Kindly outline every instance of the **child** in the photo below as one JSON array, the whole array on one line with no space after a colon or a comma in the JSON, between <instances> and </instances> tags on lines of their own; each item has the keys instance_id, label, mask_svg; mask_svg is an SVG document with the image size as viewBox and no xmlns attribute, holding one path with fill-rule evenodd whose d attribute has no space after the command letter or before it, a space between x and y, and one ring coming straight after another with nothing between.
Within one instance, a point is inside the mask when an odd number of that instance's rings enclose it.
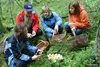
<instances>
[{"instance_id":1,"label":"child","mask_svg":"<svg viewBox=\"0 0 100 67\"><path fill-rule=\"evenodd\" d=\"M86 12L82 6L78 3L79 2L75 0L74 2L73 0L73 2L69 4L69 11L68 18L69 16L69 21L64 24L64 27L67 33L71 33L72 35L72 29L74 31L76 35L82 34L83 31L90 27L90 25L87 12Z\"/></svg>"},{"instance_id":2,"label":"child","mask_svg":"<svg viewBox=\"0 0 100 67\"><path fill-rule=\"evenodd\" d=\"M14 66L21 67L26 67L28 62L29 61L37 59L37 58L40 56L35 54L39 51L38 50L37 47L33 46L32 47L27 39L27 33L28 31L26 25L24 23L20 23L16 25L14 29L14 34L8 37L5 42L5 46L4 53L5 59L9 67L16 67Z\"/></svg>"},{"instance_id":3,"label":"child","mask_svg":"<svg viewBox=\"0 0 100 67\"><path fill-rule=\"evenodd\" d=\"M62 25L62 19L54 12L50 10L48 6L43 6L41 16L42 14L41 21L43 29L46 34L47 38L50 38L54 35L60 33L58 34L62 33L63 28Z\"/></svg>"}]
</instances>

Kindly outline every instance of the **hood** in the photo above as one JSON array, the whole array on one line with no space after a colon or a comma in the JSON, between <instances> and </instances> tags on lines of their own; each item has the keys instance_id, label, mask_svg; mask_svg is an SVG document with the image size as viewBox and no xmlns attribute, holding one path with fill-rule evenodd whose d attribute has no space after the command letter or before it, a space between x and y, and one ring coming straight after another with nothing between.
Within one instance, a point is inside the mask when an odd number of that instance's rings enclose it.
<instances>
[{"instance_id":1,"label":"hood","mask_svg":"<svg viewBox=\"0 0 100 67\"><path fill-rule=\"evenodd\" d=\"M79 9L81 13L84 9L82 5L81 4L79 8Z\"/></svg>"}]
</instances>

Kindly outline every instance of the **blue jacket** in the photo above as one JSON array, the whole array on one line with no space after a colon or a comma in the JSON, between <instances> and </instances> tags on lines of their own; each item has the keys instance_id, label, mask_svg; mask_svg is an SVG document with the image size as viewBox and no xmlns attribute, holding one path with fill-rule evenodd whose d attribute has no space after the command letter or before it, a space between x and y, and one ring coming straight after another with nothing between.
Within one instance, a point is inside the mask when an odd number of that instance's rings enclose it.
<instances>
[{"instance_id":1,"label":"blue jacket","mask_svg":"<svg viewBox=\"0 0 100 67\"><path fill-rule=\"evenodd\" d=\"M25 61L32 60L32 56L30 56L24 53L29 52L33 52L31 53L35 54L37 50L37 47L31 46L27 39L28 38L22 38L24 39L20 38L16 38L13 34L12 36L10 36L6 39L5 43L5 47L4 52L5 59L9 67L14 67L14 59L17 59ZM23 44L23 45L22 46L22 44Z\"/></svg>"},{"instance_id":2,"label":"blue jacket","mask_svg":"<svg viewBox=\"0 0 100 67\"><path fill-rule=\"evenodd\" d=\"M52 16L49 20L47 17L41 17L41 23L43 28L45 32L52 33L53 33L53 29L57 23L58 26L62 25L62 19L54 12L52 12Z\"/></svg>"}]
</instances>

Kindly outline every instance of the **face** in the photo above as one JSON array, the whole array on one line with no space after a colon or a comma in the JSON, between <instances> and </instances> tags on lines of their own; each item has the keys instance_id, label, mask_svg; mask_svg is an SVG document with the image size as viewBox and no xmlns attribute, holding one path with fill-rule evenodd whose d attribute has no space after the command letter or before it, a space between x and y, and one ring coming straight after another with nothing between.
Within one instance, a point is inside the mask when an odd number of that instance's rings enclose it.
<instances>
[{"instance_id":1,"label":"face","mask_svg":"<svg viewBox=\"0 0 100 67\"><path fill-rule=\"evenodd\" d=\"M27 16L31 16L32 14L32 12L27 12L25 9L25 15Z\"/></svg>"},{"instance_id":2,"label":"face","mask_svg":"<svg viewBox=\"0 0 100 67\"><path fill-rule=\"evenodd\" d=\"M72 13L72 15L75 11L75 9L71 4L69 11L70 9L70 13Z\"/></svg>"},{"instance_id":3,"label":"face","mask_svg":"<svg viewBox=\"0 0 100 67\"><path fill-rule=\"evenodd\" d=\"M49 14L47 10L46 9L42 9L42 16L48 16Z\"/></svg>"}]
</instances>

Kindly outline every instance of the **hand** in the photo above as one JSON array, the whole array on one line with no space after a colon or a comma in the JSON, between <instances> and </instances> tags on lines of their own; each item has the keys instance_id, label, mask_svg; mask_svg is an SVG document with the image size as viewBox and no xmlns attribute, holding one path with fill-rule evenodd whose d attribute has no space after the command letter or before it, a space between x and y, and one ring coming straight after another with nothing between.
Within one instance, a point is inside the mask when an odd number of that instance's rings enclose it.
<instances>
[{"instance_id":1,"label":"hand","mask_svg":"<svg viewBox=\"0 0 100 67\"><path fill-rule=\"evenodd\" d=\"M58 32L59 26L57 25L55 25L54 31L55 29L57 33Z\"/></svg>"},{"instance_id":2,"label":"hand","mask_svg":"<svg viewBox=\"0 0 100 67\"><path fill-rule=\"evenodd\" d=\"M43 52L43 50L39 49L38 48L36 55L41 55Z\"/></svg>"},{"instance_id":3,"label":"hand","mask_svg":"<svg viewBox=\"0 0 100 67\"><path fill-rule=\"evenodd\" d=\"M27 37L30 38L32 37L30 33L27 33Z\"/></svg>"},{"instance_id":4,"label":"hand","mask_svg":"<svg viewBox=\"0 0 100 67\"><path fill-rule=\"evenodd\" d=\"M32 60L38 59L40 55L34 55L33 57L32 55Z\"/></svg>"},{"instance_id":5,"label":"hand","mask_svg":"<svg viewBox=\"0 0 100 67\"><path fill-rule=\"evenodd\" d=\"M77 30L75 29L77 28L73 27L70 29L75 32Z\"/></svg>"},{"instance_id":6,"label":"hand","mask_svg":"<svg viewBox=\"0 0 100 67\"><path fill-rule=\"evenodd\" d=\"M32 33L32 37L33 37L37 34L36 33L34 30Z\"/></svg>"},{"instance_id":7,"label":"hand","mask_svg":"<svg viewBox=\"0 0 100 67\"><path fill-rule=\"evenodd\" d=\"M53 32L53 35L51 36L53 36L58 33L55 29Z\"/></svg>"},{"instance_id":8,"label":"hand","mask_svg":"<svg viewBox=\"0 0 100 67\"><path fill-rule=\"evenodd\" d=\"M59 26L57 25L56 24L53 32L53 36L58 33Z\"/></svg>"},{"instance_id":9,"label":"hand","mask_svg":"<svg viewBox=\"0 0 100 67\"><path fill-rule=\"evenodd\" d=\"M69 23L70 28L71 27L74 27L75 25L75 23Z\"/></svg>"},{"instance_id":10,"label":"hand","mask_svg":"<svg viewBox=\"0 0 100 67\"><path fill-rule=\"evenodd\" d=\"M76 28L75 27L71 27L73 28L71 29L74 36L76 36L76 33L75 35Z\"/></svg>"}]
</instances>

